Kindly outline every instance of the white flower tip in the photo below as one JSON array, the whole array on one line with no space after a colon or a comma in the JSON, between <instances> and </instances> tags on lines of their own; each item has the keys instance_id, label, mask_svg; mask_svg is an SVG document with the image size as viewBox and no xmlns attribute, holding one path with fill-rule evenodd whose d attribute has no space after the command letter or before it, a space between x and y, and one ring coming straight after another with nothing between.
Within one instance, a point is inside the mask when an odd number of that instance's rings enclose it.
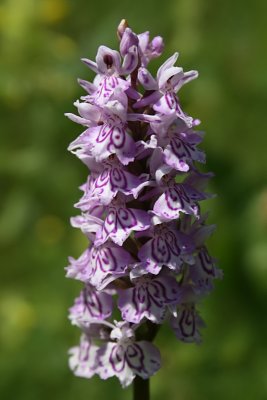
<instances>
[{"instance_id":1,"label":"white flower tip","mask_svg":"<svg viewBox=\"0 0 267 400\"><path fill-rule=\"evenodd\" d=\"M173 62L176 62L179 56L179 52L175 52L173 55L173 57L175 61Z\"/></svg>"},{"instance_id":2,"label":"white flower tip","mask_svg":"<svg viewBox=\"0 0 267 400\"><path fill-rule=\"evenodd\" d=\"M73 114L71 113L64 113L64 116L70 119L71 121L72 119Z\"/></svg>"}]
</instances>

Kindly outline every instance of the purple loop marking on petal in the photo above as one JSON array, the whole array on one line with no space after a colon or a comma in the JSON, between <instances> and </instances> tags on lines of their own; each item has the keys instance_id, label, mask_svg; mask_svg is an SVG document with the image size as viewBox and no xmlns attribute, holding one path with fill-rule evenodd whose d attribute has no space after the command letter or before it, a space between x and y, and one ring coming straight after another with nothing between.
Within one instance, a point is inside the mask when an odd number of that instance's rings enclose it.
<instances>
[{"instance_id":1,"label":"purple loop marking on petal","mask_svg":"<svg viewBox=\"0 0 267 400\"><path fill-rule=\"evenodd\" d=\"M152 240L151 247L152 251L152 255L155 260L162 263L167 263L169 262L171 257L170 250L170 249L165 240L160 236L158 236Z\"/></svg>"},{"instance_id":2,"label":"purple loop marking on petal","mask_svg":"<svg viewBox=\"0 0 267 400\"><path fill-rule=\"evenodd\" d=\"M127 181L126 177L124 173L121 169L117 168L113 168L110 173L110 177L111 187L112 190L117 189L122 189L126 190L127 188Z\"/></svg>"},{"instance_id":3,"label":"purple loop marking on petal","mask_svg":"<svg viewBox=\"0 0 267 400\"><path fill-rule=\"evenodd\" d=\"M176 109L177 107L177 98L174 93L170 92L167 92L164 96L166 103L168 106L170 110Z\"/></svg>"},{"instance_id":4,"label":"purple loop marking on petal","mask_svg":"<svg viewBox=\"0 0 267 400\"><path fill-rule=\"evenodd\" d=\"M168 230L165 234L165 238L167 244L170 248L172 253L177 256L178 256L182 253L181 252L179 245L177 241L177 237L175 235L173 231Z\"/></svg>"},{"instance_id":5,"label":"purple loop marking on petal","mask_svg":"<svg viewBox=\"0 0 267 400\"><path fill-rule=\"evenodd\" d=\"M103 312L102 304L101 304L99 296L94 291L87 288L86 287L83 291L83 295L84 311L88 309L88 311L92 317L96 317L97 318L102 316Z\"/></svg>"},{"instance_id":6,"label":"purple loop marking on petal","mask_svg":"<svg viewBox=\"0 0 267 400\"><path fill-rule=\"evenodd\" d=\"M101 143L106 140L108 136L110 136L114 128L108 124L105 124L101 126L98 136L96 140L99 143Z\"/></svg>"},{"instance_id":7,"label":"purple loop marking on petal","mask_svg":"<svg viewBox=\"0 0 267 400\"><path fill-rule=\"evenodd\" d=\"M127 364L128 364L130 368L132 368L137 371L140 372L143 370L147 373L144 363L144 357L145 359L144 353L140 346L139 347L138 343L133 343L135 344L130 345L127 347L126 356Z\"/></svg>"},{"instance_id":8,"label":"purple loop marking on petal","mask_svg":"<svg viewBox=\"0 0 267 400\"><path fill-rule=\"evenodd\" d=\"M95 180L93 185L97 188L100 188L106 186L109 180L110 174L110 172L108 168L106 168L96 180Z\"/></svg>"},{"instance_id":9,"label":"purple loop marking on petal","mask_svg":"<svg viewBox=\"0 0 267 400\"><path fill-rule=\"evenodd\" d=\"M115 271L117 268L117 263L115 258L110 248L104 247L102 248L93 248L92 251L92 259L95 263L95 268L94 273L96 272L98 268L102 271L104 272L111 271Z\"/></svg>"},{"instance_id":10,"label":"purple loop marking on petal","mask_svg":"<svg viewBox=\"0 0 267 400\"><path fill-rule=\"evenodd\" d=\"M125 357L125 350L123 346L119 344L116 344L112 349L109 359L110 362L114 371L118 372L122 372L125 367L126 358Z\"/></svg>"},{"instance_id":11,"label":"purple loop marking on petal","mask_svg":"<svg viewBox=\"0 0 267 400\"><path fill-rule=\"evenodd\" d=\"M195 321L194 310L190 309L183 309L181 313L181 315L179 319L179 325L182 335L186 338L193 337L195 333L196 327Z\"/></svg>"},{"instance_id":12,"label":"purple loop marking on petal","mask_svg":"<svg viewBox=\"0 0 267 400\"><path fill-rule=\"evenodd\" d=\"M121 226L128 227L132 227L136 225L137 223L137 221L132 210L124 208L119 208L117 212L118 219L121 225Z\"/></svg>"},{"instance_id":13,"label":"purple loop marking on petal","mask_svg":"<svg viewBox=\"0 0 267 400\"><path fill-rule=\"evenodd\" d=\"M199 260L204 271L209 275L215 276L215 270L213 261L206 248L203 248L199 251L198 256Z\"/></svg>"},{"instance_id":14,"label":"purple loop marking on petal","mask_svg":"<svg viewBox=\"0 0 267 400\"><path fill-rule=\"evenodd\" d=\"M124 147L126 139L125 131L123 128L115 127L114 127L111 133L110 140L110 144L108 145L108 149L110 152L113 145L116 149L121 149Z\"/></svg>"}]
</instances>

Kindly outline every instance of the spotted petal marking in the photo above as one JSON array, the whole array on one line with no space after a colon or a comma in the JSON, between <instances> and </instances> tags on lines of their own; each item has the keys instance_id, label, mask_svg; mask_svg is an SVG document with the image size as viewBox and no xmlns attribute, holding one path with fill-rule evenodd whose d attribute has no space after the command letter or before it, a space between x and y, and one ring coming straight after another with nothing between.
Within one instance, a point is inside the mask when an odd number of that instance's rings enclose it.
<instances>
[{"instance_id":1,"label":"spotted petal marking","mask_svg":"<svg viewBox=\"0 0 267 400\"><path fill-rule=\"evenodd\" d=\"M125 206L109 206L108 212L101 230L97 233L95 243L97 246L106 242L109 238L115 243L121 246L133 231L142 231L147 229L150 225L150 217L146 211L133 209L128 208L124 205Z\"/></svg>"}]
</instances>

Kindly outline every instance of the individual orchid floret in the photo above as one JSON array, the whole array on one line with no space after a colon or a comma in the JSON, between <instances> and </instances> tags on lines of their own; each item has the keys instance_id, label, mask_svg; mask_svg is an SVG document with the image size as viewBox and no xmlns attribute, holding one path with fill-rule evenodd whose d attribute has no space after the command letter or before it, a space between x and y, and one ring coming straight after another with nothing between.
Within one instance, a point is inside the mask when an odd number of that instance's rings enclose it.
<instances>
[{"instance_id":1,"label":"individual orchid floret","mask_svg":"<svg viewBox=\"0 0 267 400\"><path fill-rule=\"evenodd\" d=\"M201 136L197 134L186 132L178 132L180 133L174 131L169 133L169 143L165 147L163 154L164 162L168 165L176 170L183 172L188 172L191 167L193 161L197 161L203 163L205 162L205 154L200 150L195 147L202 141Z\"/></svg>"},{"instance_id":2,"label":"individual orchid floret","mask_svg":"<svg viewBox=\"0 0 267 400\"><path fill-rule=\"evenodd\" d=\"M150 43L149 39L150 35L148 31L138 35L139 43L139 47L138 45L140 57L142 67L146 67L151 60L160 56L162 53L164 49L164 45L162 37L158 36L154 37Z\"/></svg>"},{"instance_id":3,"label":"individual orchid floret","mask_svg":"<svg viewBox=\"0 0 267 400\"><path fill-rule=\"evenodd\" d=\"M120 54L124 57L132 51L133 46L137 47L139 44L139 39L137 35L128 27L127 27L124 32L121 38L120 45Z\"/></svg>"},{"instance_id":4,"label":"individual orchid floret","mask_svg":"<svg viewBox=\"0 0 267 400\"><path fill-rule=\"evenodd\" d=\"M158 198L154 205L153 210L154 214L160 217L164 221L168 221L176 219L180 217L180 213L189 214L198 217L199 215L199 208L198 201L204 200L206 198L204 194L198 191L191 186L187 184L179 183L175 183L175 181L169 181L166 188L165 192Z\"/></svg>"},{"instance_id":5,"label":"individual orchid floret","mask_svg":"<svg viewBox=\"0 0 267 400\"><path fill-rule=\"evenodd\" d=\"M156 276L148 274L137 276L133 275L131 279L134 286L124 290L120 290L119 293L118 306L122 314L123 319L129 322L136 323L140 323L143 319L147 319L155 323L159 324L163 322L165 318L169 304L178 304L181 296L178 283L174 277L168 274L160 273L162 274Z\"/></svg>"},{"instance_id":6,"label":"individual orchid floret","mask_svg":"<svg viewBox=\"0 0 267 400\"><path fill-rule=\"evenodd\" d=\"M146 186L150 185L149 176L148 174L142 174L138 177L128 172L115 156L111 156L101 164L103 167L100 173L96 175L92 182L90 179L83 187L84 195L81 199L75 206L82 209L92 201L99 201L100 204L107 205L116 197L118 193L123 193L124 195L133 196L133 198L137 198L141 190Z\"/></svg>"},{"instance_id":7,"label":"individual orchid floret","mask_svg":"<svg viewBox=\"0 0 267 400\"><path fill-rule=\"evenodd\" d=\"M84 58L81 60L91 69L98 74L93 82L96 89L86 98L96 104L101 105L105 104L113 94L115 89L119 87L121 90L125 91L130 87L130 83L121 77L129 74L137 67L138 59L138 54L137 47L132 45L125 54L122 66L121 56L118 51L113 50L105 46L100 46L96 58L96 63L88 59Z\"/></svg>"},{"instance_id":8,"label":"individual orchid floret","mask_svg":"<svg viewBox=\"0 0 267 400\"><path fill-rule=\"evenodd\" d=\"M216 260L210 256L206 247L201 247L195 257L194 263L188 268L185 280L189 282L194 292L200 295L203 294L208 294L212 290L214 286L213 281L216 279L221 279L223 275L221 270L216 267Z\"/></svg>"},{"instance_id":9,"label":"individual orchid floret","mask_svg":"<svg viewBox=\"0 0 267 400\"><path fill-rule=\"evenodd\" d=\"M128 101L126 94L121 90L117 89L113 94L112 98L102 107L86 103L86 107L81 107L81 103L77 103L79 112L82 116L82 120L78 117L68 113L67 116L74 121L90 127L68 146L68 150L75 154L78 158L82 159L85 157L94 158L97 162L101 162L106 159L111 155L116 155L120 162L125 165L134 160L136 149L136 144L134 140L131 136L127 125L127 121L143 121L148 122L157 121L159 117L140 114L127 113ZM93 110L95 110L94 123L92 127L90 121L86 122ZM90 110L88 113L83 110L88 108Z\"/></svg>"},{"instance_id":10,"label":"individual orchid floret","mask_svg":"<svg viewBox=\"0 0 267 400\"><path fill-rule=\"evenodd\" d=\"M188 126L192 126L193 122L193 119L185 114L181 109L177 95L178 90L185 84L198 77L197 71L193 71L183 72L182 67L175 67L174 65L178 57L178 53L176 53L168 59L159 69L157 73L157 79L155 80L146 68L140 68L138 72L138 79L141 84L150 94L144 97L135 104L136 108L144 107L148 105L153 105L154 110L161 115L165 115L172 114L174 111L176 116L184 121Z\"/></svg>"},{"instance_id":11,"label":"individual orchid floret","mask_svg":"<svg viewBox=\"0 0 267 400\"><path fill-rule=\"evenodd\" d=\"M149 342L144 340L139 341L135 341L135 335L133 330L127 322L119 322L111 332L110 337L111 341L101 347L98 351L99 365L97 369L97 372L102 379L106 379L116 375L124 388L125 387L129 386L132 382L136 375L146 379L155 374L155 373L160 367L161 362L159 350Z\"/></svg>"},{"instance_id":12,"label":"individual orchid floret","mask_svg":"<svg viewBox=\"0 0 267 400\"><path fill-rule=\"evenodd\" d=\"M123 276L127 275L126 271L135 261L129 253L125 249L110 242L102 246L92 246L86 249L82 255L76 260L70 256L69 260L71 264L66 268L67 272L66 276L70 278L76 279L86 283L90 282L90 284L100 291L113 281Z\"/></svg>"},{"instance_id":13,"label":"individual orchid floret","mask_svg":"<svg viewBox=\"0 0 267 400\"><path fill-rule=\"evenodd\" d=\"M179 273L184 260L184 255L194 252L194 246L190 238L178 231L174 224L170 223L157 224L151 233L147 233L153 237L147 241L140 249L138 253L139 260L145 263L146 270L153 274L158 274L164 266L165 266Z\"/></svg>"},{"instance_id":14,"label":"individual orchid floret","mask_svg":"<svg viewBox=\"0 0 267 400\"><path fill-rule=\"evenodd\" d=\"M194 305L195 304L184 304L179 306L177 311L177 315L171 317L171 326L174 331L177 338L183 342L190 343L194 342L199 343L201 342L201 338L200 329L205 327L205 323L199 315Z\"/></svg>"},{"instance_id":15,"label":"individual orchid floret","mask_svg":"<svg viewBox=\"0 0 267 400\"><path fill-rule=\"evenodd\" d=\"M95 244L98 246L104 243L109 239L110 239L115 243L121 246L130 235L133 231L144 231L150 227L150 222L151 218L147 212L143 210L129 208L126 204L122 201L117 200L112 202L108 209L104 222L101 229L97 232L96 237Z\"/></svg>"},{"instance_id":16,"label":"individual orchid floret","mask_svg":"<svg viewBox=\"0 0 267 400\"><path fill-rule=\"evenodd\" d=\"M90 270L90 274L89 279L90 283L98 289L101 290L107 286L111 282L123 276L127 275L126 271L129 269L130 265L134 263L134 260L130 254L123 248L111 242L109 242L97 247L95 246L91 247L90 257L88 265L88 269Z\"/></svg>"},{"instance_id":17,"label":"individual orchid floret","mask_svg":"<svg viewBox=\"0 0 267 400\"><path fill-rule=\"evenodd\" d=\"M134 160L135 152L135 143L127 131L126 121L127 115L127 99L123 93L120 94L120 100L110 100L102 110L102 124L89 128L84 132L69 146L69 150L76 154L79 158L85 154L89 156L94 157L97 162L101 162L106 159L112 154L116 154L121 163L125 165Z\"/></svg>"},{"instance_id":18,"label":"individual orchid floret","mask_svg":"<svg viewBox=\"0 0 267 400\"><path fill-rule=\"evenodd\" d=\"M172 117L166 122L165 128L159 126L156 122L150 124L152 128L157 134L157 146L155 151L151 158L151 165L160 165L161 163L165 163L170 167L178 171L184 172L188 172L189 170L194 168L194 162L196 161L201 163L205 163L205 153L196 147L203 139L203 135L201 132L195 131L187 127L183 120L177 120L173 123Z\"/></svg>"}]
</instances>

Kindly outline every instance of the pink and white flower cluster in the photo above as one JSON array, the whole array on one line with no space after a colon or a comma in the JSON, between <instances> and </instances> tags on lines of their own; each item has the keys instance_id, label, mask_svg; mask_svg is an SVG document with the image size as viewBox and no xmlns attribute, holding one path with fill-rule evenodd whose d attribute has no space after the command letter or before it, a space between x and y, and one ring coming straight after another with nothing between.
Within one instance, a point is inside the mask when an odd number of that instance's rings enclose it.
<instances>
[{"instance_id":1,"label":"pink and white flower cluster","mask_svg":"<svg viewBox=\"0 0 267 400\"><path fill-rule=\"evenodd\" d=\"M196 163L205 163L205 153L198 148L204 134L195 128L200 122L186 114L182 109L177 93L182 86L198 76L196 71L184 72L182 68L175 66L179 53L168 58L158 70L156 78L152 76L147 67L152 59L161 55L164 46L161 36L150 39L148 31L137 35L125 24L120 24L118 32L120 39L120 52L104 46L99 47L95 62L87 59L82 60L96 75L93 82L78 80L87 94L74 103L79 115L65 114L73 121L85 127L83 133L69 145L69 149L91 170L87 180L81 187L83 195L76 205L81 214L71 219L72 226L80 229L88 239L88 246L78 259L70 258L66 276L81 281L84 286L70 311L70 321L82 330L80 344L70 350L70 366L76 375L88 378L97 373L103 380L116 375L124 387L130 385L137 374L146 380L160 368L160 352L151 342L160 324L168 320L177 338L185 342L200 342L200 329L204 324L196 309L196 305L202 297L213 289L213 280L221 275L204 243L215 227L206 225L206 216L201 216L199 202L210 196L202 190L211 174L204 174L198 171ZM117 321L119 313L121 320Z\"/></svg>"}]
</instances>

